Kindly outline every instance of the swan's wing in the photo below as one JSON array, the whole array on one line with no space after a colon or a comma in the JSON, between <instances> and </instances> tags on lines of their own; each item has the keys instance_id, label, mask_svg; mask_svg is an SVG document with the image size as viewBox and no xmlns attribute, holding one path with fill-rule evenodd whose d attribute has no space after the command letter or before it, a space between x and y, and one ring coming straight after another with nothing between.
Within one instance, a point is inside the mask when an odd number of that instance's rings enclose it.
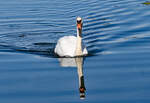
<instances>
[{"instance_id":1,"label":"swan's wing","mask_svg":"<svg viewBox=\"0 0 150 103\"><path fill-rule=\"evenodd\" d=\"M87 55L88 53L87 49L85 47L83 50L83 55Z\"/></svg>"},{"instance_id":2,"label":"swan's wing","mask_svg":"<svg viewBox=\"0 0 150 103\"><path fill-rule=\"evenodd\" d=\"M82 48L83 46L82 52L83 50L83 55L87 55L88 53L87 49L84 42L83 43Z\"/></svg>"},{"instance_id":3,"label":"swan's wing","mask_svg":"<svg viewBox=\"0 0 150 103\"><path fill-rule=\"evenodd\" d=\"M75 56L76 41L76 37L74 36L66 36L64 37L63 37L59 39L55 48L55 53L59 55L60 56L68 56L72 57Z\"/></svg>"}]
</instances>

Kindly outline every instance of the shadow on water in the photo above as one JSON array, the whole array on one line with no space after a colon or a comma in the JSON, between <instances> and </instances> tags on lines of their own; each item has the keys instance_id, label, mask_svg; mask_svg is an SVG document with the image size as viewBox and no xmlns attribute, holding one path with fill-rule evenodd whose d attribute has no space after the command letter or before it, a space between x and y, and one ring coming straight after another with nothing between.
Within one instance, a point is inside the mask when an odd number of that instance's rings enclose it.
<instances>
[{"instance_id":1,"label":"shadow on water","mask_svg":"<svg viewBox=\"0 0 150 103\"><path fill-rule=\"evenodd\" d=\"M46 43L42 42L44 43L34 43L31 49L31 46L30 48L22 47L12 46L10 45L0 44L0 47L1 51L6 52L16 52L27 53L31 54L38 55L46 57L57 57L54 52L54 48L56 44L54 43L48 43L44 42Z\"/></svg>"}]
</instances>

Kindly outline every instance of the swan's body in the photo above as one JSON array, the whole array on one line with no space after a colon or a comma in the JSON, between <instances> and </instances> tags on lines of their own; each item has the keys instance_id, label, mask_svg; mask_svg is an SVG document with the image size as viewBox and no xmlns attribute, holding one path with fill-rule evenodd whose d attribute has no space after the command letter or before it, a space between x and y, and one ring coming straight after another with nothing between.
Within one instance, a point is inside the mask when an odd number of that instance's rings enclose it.
<instances>
[{"instance_id":1,"label":"swan's body","mask_svg":"<svg viewBox=\"0 0 150 103\"><path fill-rule=\"evenodd\" d=\"M82 44L82 39L81 35L82 31L82 20L79 16L77 19L77 37L73 36L65 36L59 39L55 48L55 51L54 52L61 57L70 57L81 56L86 55L88 54L87 50Z\"/></svg>"},{"instance_id":2,"label":"swan's body","mask_svg":"<svg viewBox=\"0 0 150 103\"><path fill-rule=\"evenodd\" d=\"M61 38L60 38L57 43L55 50L55 53L62 57L66 56L67 57L73 57L77 56L76 53L77 41L77 37L73 36L65 36ZM81 57L83 55L87 55L88 53L87 54L87 50L88 49L84 48L81 50L83 51ZM84 45L81 46L84 47Z\"/></svg>"}]
</instances>

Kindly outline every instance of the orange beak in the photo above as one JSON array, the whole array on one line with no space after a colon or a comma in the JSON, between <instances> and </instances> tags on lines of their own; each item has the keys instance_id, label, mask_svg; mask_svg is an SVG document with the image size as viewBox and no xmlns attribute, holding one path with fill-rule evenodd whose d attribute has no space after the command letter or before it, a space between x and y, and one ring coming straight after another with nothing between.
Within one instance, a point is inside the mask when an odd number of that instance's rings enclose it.
<instances>
[{"instance_id":1,"label":"orange beak","mask_svg":"<svg viewBox=\"0 0 150 103\"><path fill-rule=\"evenodd\" d=\"M82 30L82 23L80 22L81 23L77 23L77 28L81 30Z\"/></svg>"}]
</instances>

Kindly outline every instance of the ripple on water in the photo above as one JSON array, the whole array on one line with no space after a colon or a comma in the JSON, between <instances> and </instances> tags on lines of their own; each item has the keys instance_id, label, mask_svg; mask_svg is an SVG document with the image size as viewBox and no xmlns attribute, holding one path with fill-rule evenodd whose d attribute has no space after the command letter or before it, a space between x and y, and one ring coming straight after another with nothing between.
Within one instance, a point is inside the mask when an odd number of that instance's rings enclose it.
<instances>
[{"instance_id":1,"label":"ripple on water","mask_svg":"<svg viewBox=\"0 0 150 103\"><path fill-rule=\"evenodd\" d=\"M50 0L20 0L22 1L16 0L10 1L6 0L0 2L0 58L1 70L0 88L2 91L0 94L1 100L18 100L25 102L29 100L38 102L42 102L46 101L46 103L53 100L54 102L75 103L79 102L77 94L74 88L77 88L75 84L77 78L73 79L76 75L76 69L66 69L58 67L57 58L51 58L55 56L53 52L58 39L63 36L72 35L76 35L76 17L80 15L83 19L83 40L85 43L91 56L85 58L86 62L84 63L85 73L85 80L87 87L87 101L85 102L97 103L101 102L114 103L126 102L131 103L135 102L140 103L149 102L149 77L150 71L149 72L150 63L149 65L150 51L150 33L149 26L150 28L149 17L150 19L149 5L143 5L144 1L136 0Z\"/></svg>"},{"instance_id":2,"label":"ripple on water","mask_svg":"<svg viewBox=\"0 0 150 103\"><path fill-rule=\"evenodd\" d=\"M128 1L113 1L115 0L101 1L95 0L91 1L85 0L81 1L77 1L71 0L73 1L61 2L54 1L50 3L47 1L40 2L41 6L40 8L38 3L31 2L31 4L27 3L24 0L25 5L20 6L19 3L11 2L7 5L12 7L11 14L6 13L2 16L0 20L2 23L0 24L1 30L1 36L0 40L7 45L12 45L21 48L21 47L30 49L32 51L33 48L39 52L40 45L37 49L34 44L39 42L46 43L55 43L61 37L65 35L76 34L75 18L78 16L82 16L84 21L83 37L84 41L87 45L88 48L91 53L93 52L93 48L99 49L104 49L102 48L108 45L112 45L119 43L119 44L134 40L136 39L145 38L150 35L143 33L147 31L150 25L147 21L147 19L141 19L144 18L148 18L150 14L146 7L142 7L141 2L136 0ZM8 11L10 9L3 6L0 9L4 11ZM50 50L47 48L53 48L54 46L50 47L45 45L45 51ZM53 6L49 7L49 5L55 5L56 7ZM99 54L100 50L96 52ZM138 8L139 5L142 8ZM24 12L25 13L19 13Z\"/></svg>"}]
</instances>

